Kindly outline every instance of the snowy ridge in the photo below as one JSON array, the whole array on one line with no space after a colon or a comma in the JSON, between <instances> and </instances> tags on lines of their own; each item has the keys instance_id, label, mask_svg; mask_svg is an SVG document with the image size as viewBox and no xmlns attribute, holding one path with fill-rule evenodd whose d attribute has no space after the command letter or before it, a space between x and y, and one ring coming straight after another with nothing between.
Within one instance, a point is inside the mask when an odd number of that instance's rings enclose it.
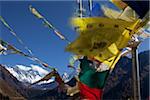
<instances>
[{"instance_id":1,"label":"snowy ridge","mask_svg":"<svg viewBox=\"0 0 150 100\"><path fill-rule=\"evenodd\" d=\"M23 82L28 83L32 83L36 81L37 81L43 77L51 71L50 69L46 68L36 65L31 64L30 66L18 65L14 65L16 66L10 67L6 66L6 69L15 77L20 81ZM50 80L46 82L42 82L39 84L44 83L49 83L54 81L54 79L50 79Z\"/></svg>"},{"instance_id":2,"label":"snowy ridge","mask_svg":"<svg viewBox=\"0 0 150 100\"><path fill-rule=\"evenodd\" d=\"M77 74L76 70L75 70L70 73L65 72L62 74L62 78L65 83L69 82L72 78L76 76Z\"/></svg>"}]
</instances>

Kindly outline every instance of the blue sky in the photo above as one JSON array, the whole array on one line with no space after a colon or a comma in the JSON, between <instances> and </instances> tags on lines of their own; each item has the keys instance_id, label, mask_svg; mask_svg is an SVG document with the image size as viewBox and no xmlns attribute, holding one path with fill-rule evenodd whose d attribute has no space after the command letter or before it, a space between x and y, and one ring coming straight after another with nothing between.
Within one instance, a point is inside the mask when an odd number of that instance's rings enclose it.
<instances>
[{"instance_id":1,"label":"blue sky","mask_svg":"<svg viewBox=\"0 0 150 100\"><path fill-rule=\"evenodd\" d=\"M71 40L75 39L77 35L71 27L69 20L73 16L74 10L75 12L76 3L72 1L43 1L34 2L36 1L21 1L4 1L0 1L0 14L9 24L15 31L17 34L32 51L34 55L38 57L49 64L50 65L56 67L61 74L65 71L70 71L67 67L71 53L65 52L65 50L64 50L67 45L68 44L64 41L60 40L52 31L42 25L41 21L32 15L28 8L29 5L31 5L40 11L45 18L52 23L57 29ZM35 62L31 61L26 58L19 55L8 55L6 56L0 56L1 60L0 63L2 64L13 65L20 64L25 65L36 64ZM15 37L0 23L0 37L4 40L10 43L18 48L23 51L26 52L23 47L23 46L19 44ZM149 49L148 45L149 43L149 39L147 39L140 45L139 50L140 52Z\"/></svg>"}]
</instances>

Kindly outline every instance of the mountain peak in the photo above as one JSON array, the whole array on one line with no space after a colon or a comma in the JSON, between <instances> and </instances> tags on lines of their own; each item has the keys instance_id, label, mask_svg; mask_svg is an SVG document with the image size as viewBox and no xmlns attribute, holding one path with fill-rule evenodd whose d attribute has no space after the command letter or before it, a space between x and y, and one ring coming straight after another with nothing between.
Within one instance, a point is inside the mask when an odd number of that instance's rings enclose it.
<instances>
[{"instance_id":1,"label":"mountain peak","mask_svg":"<svg viewBox=\"0 0 150 100\"><path fill-rule=\"evenodd\" d=\"M15 77L20 81L23 82L28 83L32 83L39 80L47 74L48 74L50 70L46 69L47 68L39 67L41 66L31 64L30 66L20 65L16 65L12 67L8 66L6 66L6 69ZM54 80L51 79L47 82L51 82Z\"/></svg>"}]
</instances>

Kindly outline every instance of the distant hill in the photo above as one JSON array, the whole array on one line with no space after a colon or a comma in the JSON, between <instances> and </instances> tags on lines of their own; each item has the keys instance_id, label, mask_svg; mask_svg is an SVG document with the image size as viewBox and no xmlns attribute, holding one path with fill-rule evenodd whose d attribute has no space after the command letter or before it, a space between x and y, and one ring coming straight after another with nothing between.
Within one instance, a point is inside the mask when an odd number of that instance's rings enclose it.
<instances>
[{"instance_id":1,"label":"distant hill","mask_svg":"<svg viewBox=\"0 0 150 100\"><path fill-rule=\"evenodd\" d=\"M126 99L131 98L132 94L132 90L131 92L132 86L131 74L132 68L132 60L130 58L124 57L120 59L111 75L109 76L105 87L104 96L103 95L104 100L113 99ZM139 54L139 60L140 72L141 94L142 100L144 100L148 98L149 96L149 73L150 63L149 59L150 51L144 51Z\"/></svg>"},{"instance_id":2,"label":"distant hill","mask_svg":"<svg viewBox=\"0 0 150 100\"><path fill-rule=\"evenodd\" d=\"M3 65L0 65L0 100L23 100L27 99L30 100L41 100L62 99L62 98L65 99L69 99L67 98L73 99L74 97L67 96L66 93L59 92L57 83L54 81L50 83L45 83L37 85L34 86L29 88L26 82L23 83L23 82L17 80L17 78L12 75ZM75 78L71 79L72 80L67 83L73 86L75 85L75 80L73 79ZM18 72L20 72L20 71L18 71L18 67L17 69L17 73ZM16 70L16 69L13 69L13 71ZM23 75L25 74L20 74ZM21 73L22 72L23 72L22 70ZM18 73L17 75L19 75Z\"/></svg>"},{"instance_id":3,"label":"distant hill","mask_svg":"<svg viewBox=\"0 0 150 100\"><path fill-rule=\"evenodd\" d=\"M80 100L79 97L80 99L79 94L77 94L73 96L70 96L72 97L65 95L67 94L63 92L59 92L58 86L57 88L56 88L52 90L50 90L46 92L42 93L39 95L35 96L29 99L34 100ZM72 78L69 82L65 83L71 86L75 86L76 80L75 78Z\"/></svg>"},{"instance_id":4,"label":"distant hill","mask_svg":"<svg viewBox=\"0 0 150 100\"><path fill-rule=\"evenodd\" d=\"M12 75L4 66L0 65L0 100L22 100L29 99L42 93L44 93L50 90L45 90L41 88L43 86L41 85L40 84L38 88L34 87L29 88L27 84L25 83L23 83L17 80L17 78ZM54 83L52 83L48 85L51 87L53 87L51 86L57 83L52 84Z\"/></svg>"},{"instance_id":5,"label":"distant hill","mask_svg":"<svg viewBox=\"0 0 150 100\"><path fill-rule=\"evenodd\" d=\"M13 99L17 98L21 100L24 100L25 99L18 90L21 89L22 85L21 82L20 82L13 76L8 72L10 71L7 71L4 67L0 65L0 89L1 99L9 99L7 100L12 99Z\"/></svg>"}]
</instances>

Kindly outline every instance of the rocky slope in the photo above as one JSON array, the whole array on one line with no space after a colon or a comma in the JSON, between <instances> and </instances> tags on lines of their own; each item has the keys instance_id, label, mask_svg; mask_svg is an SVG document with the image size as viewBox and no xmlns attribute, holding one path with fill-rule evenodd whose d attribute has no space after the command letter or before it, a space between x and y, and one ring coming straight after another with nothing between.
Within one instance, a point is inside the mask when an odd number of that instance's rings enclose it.
<instances>
[{"instance_id":1,"label":"rocky slope","mask_svg":"<svg viewBox=\"0 0 150 100\"><path fill-rule=\"evenodd\" d=\"M111 75L108 77L107 82L105 88L105 92L103 98L107 100L108 99L126 99L131 98L132 94L132 73L131 75L132 67L132 63L131 59L127 58L128 57L124 57L120 59ZM139 59L140 75L140 80L141 90L141 94L142 100L146 100L148 98L149 94L149 73L150 63L149 59L150 51L144 51L139 54Z\"/></svg>"}]
</instances>

